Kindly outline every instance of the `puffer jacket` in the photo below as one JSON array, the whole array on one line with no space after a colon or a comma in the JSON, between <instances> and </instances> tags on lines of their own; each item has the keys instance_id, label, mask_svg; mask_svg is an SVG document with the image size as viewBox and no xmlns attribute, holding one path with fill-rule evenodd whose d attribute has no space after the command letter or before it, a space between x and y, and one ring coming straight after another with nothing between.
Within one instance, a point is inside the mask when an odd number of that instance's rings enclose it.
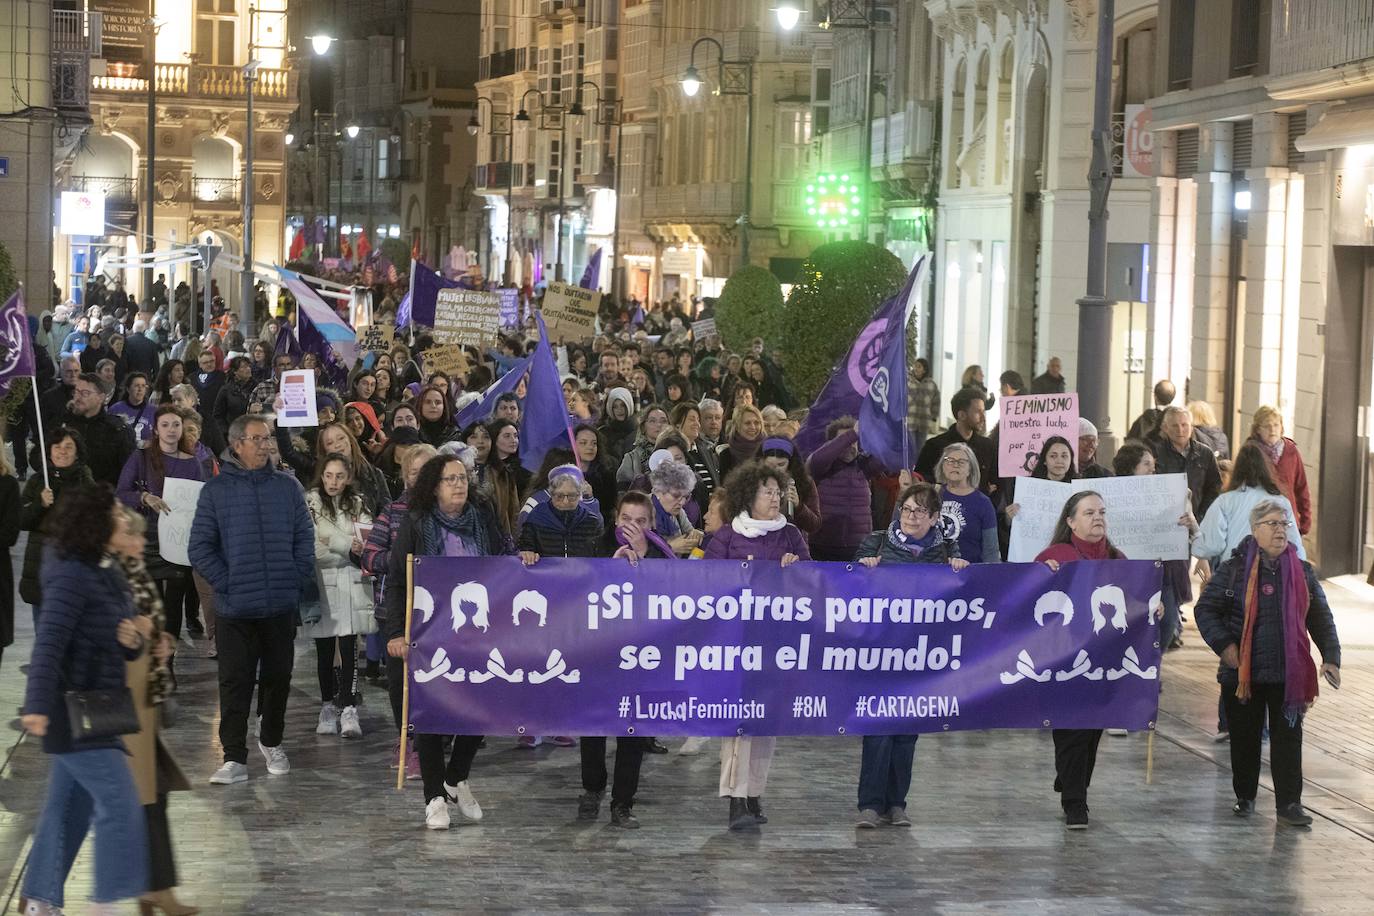
<instances>
[{"instance_id":1,"label":"puffer jacket","mask_svg":"<svg viewBox=\"0 0 1374 916\"><path fill-rule=\"evenodd\" d=\"M73 742L63 694L70 690L111 690L126 686L125 662L141 656L143 649L128 650L118 644L115 633L120 620L134 617L133 599L120 569L111 559L90 562L49 549L44 561L44 606L31 658L23 709L23 713L45 715L50 720L43 741L44 750L51 754L100 748L123 748L119 737L92 739L77 745Z\"/></svg>"},{"instance_id":2,"label":"puffer jacket","mask_svg":"<svg viewBox=\"0 0 1374 916\"><path fill-rule=\"evenodd\" d=\"M871 487L863 466L863 458L850 462L843 461L844 453L859 440L857 433L851 428L818 447L807 462L819 493L822 521L820 529L809 536L812 551L841 553L850 557L873 528Z\"/></svg>"},{"instance_id":3,"label":"puffer jacket","mask_svg":"<svg viewBox=\"0 0 1374 916\"><path fill-rule=\"evenodd\" d=\"M133 430L124 422L103 409L93 417L80 416L67 411L60 422L76 431L82 436L86 450L86 463L96 481L116 486L125 464L135 448Z\"/></svg>"},{"instance_id":4,"label":"puffer jacket","mask_svg":"<svg viewBox=\"0 0 1374 916\"><path fill-rule=\"evenodd\" d=\"M303 634L310 639L373 633L377 628L370 589L360 569L353 564L351 554L355 523L370 525L373 519L361 506L361 501L355 496L352 510L339 509L332 518L325 512L320 494L313 489L304 497L315 524L315 552L318 599L302 607Z\"/></svg>"},{"instance_id":5,"label":"puffer jacket","mask_svg":"<svg viewBox=\"0 0 1374 916\"><path fill-rule=\"evenodd\" d=\"M386 617L383 601L390 549L401 523L408 511L409 491L404 491L398 497L383 508L377 515L371 531L364 545L360 560L361 569L372 577L375 618L380 622Z\"/></svg>"},{"instance_id":6,"label":"puffer jacket","mask_svg":"<svg viewBox=\"0 0 1374 916\"><path fill-rule=\"evenodd\" d=\"M958 541L942 537L936 537L933 543L918 555L893 543L885 530L871 532L863 541L856 552L854 559L858 560L871 557L878 557L881 564L944 564L959 556Z\"/></svg>"},{"instance_id":7,"label":"puffer jacket","mask_svg":"<svg viewBox=\"0 0 1374 916\"><path fill-rule=\"evenodd\" d=\"M206 483L201 493L191 531L189 554L193 567L208 581L215 592L218 616L229 618L266 618L296 613L305 584L314 578L315 557L313 525L300 484L291 476L266 466L256 470L247 470L234 461L226 461L220 474Z\"/></svg>"},{"instance_id":8,"label":"puffer jacket","mask_svg":"<svg viewBox=\"0 0 1374 916\"><path fill-rule=\"evenodd\" d=\"M537 504L525 520L520 530L518 541L518 550L534 552L542 557L595 557L599 555L599 546L603 530L602 521L598 514L582 505L571 511L555 510L550 502L545 501Z\"/></svg>"},{"instance_id":9,"label":"puffer jacket","mask_svg":"<svg viewBox=\"0 0 1374 916\"><path fill-rule=\"evenodd\" d=\"M43 506L41 497L44 482L41 470L26 481L20 500L19 523L21 529L29 532L20 579L19 592L24 601L36 607L41 604L41 576L43 552L46 540L41 530L44 521L51 509ZM68 487L79 487L92 483L91 471L83 464L79 463L67 468L49 467L49 480L54 496L54 506Z\"/></svg>"}]
</instances>

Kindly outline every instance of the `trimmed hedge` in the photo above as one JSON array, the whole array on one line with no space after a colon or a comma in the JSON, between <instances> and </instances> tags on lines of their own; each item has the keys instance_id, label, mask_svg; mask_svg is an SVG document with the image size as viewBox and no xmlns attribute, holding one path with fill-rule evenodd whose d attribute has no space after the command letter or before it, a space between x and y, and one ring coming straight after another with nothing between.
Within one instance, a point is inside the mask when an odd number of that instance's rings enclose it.
<instances>
[{"instance_id":1,"label":"trimmed hedge","mask_svg":"<svg viewBox=\"0 0 1374 916\"><path fill-rule=\"evenodd\" d=\"M768 349L779 346L783 343L782 329L784 302L779 282L771 272L763 267L748 265L735 272L727 281L723 288L715 309L715 319L724 347L737 352L745 352L755 337L762 337Z\"/></svg>"}]
</instances>

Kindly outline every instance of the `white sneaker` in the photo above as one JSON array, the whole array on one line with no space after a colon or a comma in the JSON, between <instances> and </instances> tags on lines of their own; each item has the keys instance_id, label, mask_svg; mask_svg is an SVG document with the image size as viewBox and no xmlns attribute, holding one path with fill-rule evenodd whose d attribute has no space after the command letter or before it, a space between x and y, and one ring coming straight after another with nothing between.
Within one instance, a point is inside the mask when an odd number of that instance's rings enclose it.
<instances>
[{"instance_id":1,"label":"white sneaker","mask_svg":"<svg viewBox=\"0 0 1374 916\"><path fill-rule=\"evenodd\" d=\"M699 755L709 740L707 737L688 737L680 747L678 751L678 755L683 756L694 756Z\"/></svg>"},{"instance_id":2,"label":"white sneaker","mask_svg":"<svg viewBox=\"0 0 1374 916\"><path fill-rule=\"evenodd\" d=\"M274 776L282 776L290 773L290 763L283 746L269 747L265 746L259 740L259 748L266 761L268 773Z\"/></svg>"},{"instance_id":3,"label":"white sneaker","mask_svg":"<svg viewBox=\"0 0 1374 916\"><path fill-rule=\"evenodd\" d=\"M317 726L316 733L322 735L333 735L339 732L340 726L340 712L330 701L322 704Z\"/></svg>"},{"instance_id":4,"label":"white sneaker","mask_svg":"<svg viewBox=\"0 0 1374 916\"><path fill-rule=\"evenodd\" d=\"M436 797L426 804L425 826L432 830L447 830L450 826L450 817L445 799Z\"/></svg>"},{"instance_id":5,"label":"white sneaker","mask_svg":"<svg viewBox=\"0 0 1374 916\"><path fill-rule=\"evenodd\" d=\"M362 738L362 732L356 707L350 705L341 712L339 721L341 738Z\"/></svg>"},{"instance_id":6,"label":"white sneaker","mask_svg":"<svg viewBox=\"0 0 1374 916\"><path fill-rule=\"evenodd\" d=\"M1110 728L1105 730L1109 736L1116 737L1124 737L1128 736L1128 729Z\"/></svg>"},{"instance_id":7,"label":"white sneaker","mask_svg":"<svg viewBox=\"0 0 1374 916\"><path fill-rule=\"evenodd\" d=\"M471 821L480 821L483 816L482 810L472 794L468 780L460 781L456 786L451 786L445 783L444 788L446 795L451 802L457 805L461 813Z\"/></svg>"},{"instance_id":8,"label":"white sneaker","mask_svg":"<svg viewBox=\"0 0 1374 916\"><path fill-rule=\"evenodd\" d=\"M216 785L228 785L245 782L249 779L248 769L245 764L231 761L227 761L210 777L209 782Z\"/></svg>"}]
</instances>

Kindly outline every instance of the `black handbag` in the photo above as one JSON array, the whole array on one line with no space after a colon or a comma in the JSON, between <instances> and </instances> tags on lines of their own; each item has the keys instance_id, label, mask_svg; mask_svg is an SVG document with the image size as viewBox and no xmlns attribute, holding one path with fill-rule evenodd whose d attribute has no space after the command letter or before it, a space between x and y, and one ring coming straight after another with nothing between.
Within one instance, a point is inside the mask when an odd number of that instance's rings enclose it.
<instances>
[{"instance_id":1,"label":"black handbag","mask_svg":"<svg viewBox=\"0 0 1374 916\"><path fill-rule=\"evenodd\" d=\"M140 725L131 690L126 686L116 688L93 690L68 690L64 696L73 741L78 742L111 738L139 732Z\"/></svg>"}]
</instances>

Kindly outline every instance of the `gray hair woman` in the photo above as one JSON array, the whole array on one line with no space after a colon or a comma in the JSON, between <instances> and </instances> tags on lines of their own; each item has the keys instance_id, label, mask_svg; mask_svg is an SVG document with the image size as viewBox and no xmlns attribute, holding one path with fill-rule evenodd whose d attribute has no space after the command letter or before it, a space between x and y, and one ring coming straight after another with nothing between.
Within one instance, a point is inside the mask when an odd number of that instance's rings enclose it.
<instances>
[{"instance_id":1,"label":"gray hair woman","mask_svg":"<svg viewBox=\"0 0 1374 916\"><path fill-rule=\"evenodd\" d=\"M1195 606L1196 621L1203 638L1220 658L1218 675L1230 729L1235 815L1246 818L1253 814L1260 770L1261 736L1267 713L1277 821L1289 827L1308 827L1313 820L1302 807L1302 717L1318 695L1318 669L1311 659L1309 636L1322 654L1321 672L1334 689L1340 686L1340 646L1331 610L1311 565L1300 559L1287 533L1290 521L1286 507L1276 500L1264 499L1250 513L1250 534L1218 569Z\"/></svg>"},{"instance_id":2,"label":"gray hair woman","mask_svg":"<svg viewBox=\"0 0 1374 916\"><path fill-rule=\"evenodd\" d=\"M649 477L654 513L654 531L664 538L679 556L685 556L700 544L703 536L701 531L696 529L685 511L685 507L697 483L696 475L688 466L673 460L660 462L650 473Z\"/></svg>"},{"instance_id":3,"label":"gray hair woman","mask_svg":"<svg viewBox=\"0 0 1374 916\"><path fill-rule=\"evenodd\" d=\"M941 487L942 504L941 525L947 538L958 542L960 557L971 563L993 563L1001 561L996 512L990 499L979 490L980 472L975 454L967 444L957 443L945 447L935 468L935 480Z\"/></svg>"}]
</instances>

